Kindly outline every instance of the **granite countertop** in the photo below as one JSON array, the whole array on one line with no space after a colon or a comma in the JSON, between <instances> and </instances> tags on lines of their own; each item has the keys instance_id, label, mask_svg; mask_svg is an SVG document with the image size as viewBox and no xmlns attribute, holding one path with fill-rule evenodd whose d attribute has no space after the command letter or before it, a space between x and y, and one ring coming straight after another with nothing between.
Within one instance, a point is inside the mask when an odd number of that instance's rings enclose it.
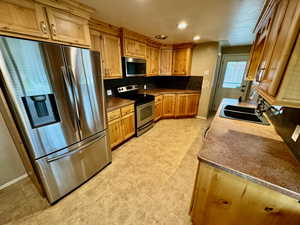
<instances>
[{"instance_id":1,"label":"granite countertop","mask_svg":"<svg viewBox=\"0 0 300 225\"><path fill-rule=\"evenodd\" d=\"M147 90L141 90L140 93L149 94L149 95L158 96L164 94L191 94L196 93L194 94L199 94L202 92L199 90L200 91L196 90L192 90L176 89L149 89Z\"/></svg>"},{"instance_id":2,"label":"granite countertop","mask_svg":"<svg viewBox=\"0 0 300 225\"><path fill-rule=\"evenodd\" d=\"M107 97L106 102L107 108L107 112L109 112L122 107L132 104L134 104L134 101L132 100L120 98L114 97Z\"/></svg>"},{"instance_id":3,"label":"granite countertop","mask_svg":"<svg viewBox=\"0 0 300 225\"><path fill-rule=\"evenodd\" d=\"M297 199L300 200L300 162L296 160L288 147L281 137L277 134L273 125L267 126L257 124L249 122L222 118L219 115L221 109L224 104L233 104L238 105L238 101L234 99L224 99L207 133L203 146L198 154L199 160L208 163L212 166L216 167L245 178Z\"/></svg>"}]
</instances>

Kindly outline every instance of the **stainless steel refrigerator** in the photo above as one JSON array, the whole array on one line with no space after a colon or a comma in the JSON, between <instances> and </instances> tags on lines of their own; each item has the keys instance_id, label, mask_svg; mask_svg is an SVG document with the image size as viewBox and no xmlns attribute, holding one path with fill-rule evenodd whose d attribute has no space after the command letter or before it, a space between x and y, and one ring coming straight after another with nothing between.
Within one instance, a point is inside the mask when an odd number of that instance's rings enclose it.
<instances>
[{"instance_id":1,"label":"stainless steel refrigerator","mask_svg":"<svg viewBox=\"0 0 300 225\"><path fill-rule=\"evenodd\" d=\"M65 46L57 44L45 43L14 38L0 37L0 55L1 85L25 145L45 190L50 203L54 202L84 182L111 162L111 152L108 144L107 129L105 114L104 88L100 70L100 54L86 49Z\"/></svg>"}]
</instances>

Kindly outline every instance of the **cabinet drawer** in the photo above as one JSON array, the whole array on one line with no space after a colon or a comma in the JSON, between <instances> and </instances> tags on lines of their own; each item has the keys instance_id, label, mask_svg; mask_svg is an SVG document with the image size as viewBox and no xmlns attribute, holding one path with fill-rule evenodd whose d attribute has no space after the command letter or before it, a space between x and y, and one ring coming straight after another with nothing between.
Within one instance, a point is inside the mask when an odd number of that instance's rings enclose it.
<instances>
[{"instance_id":1,"label":"cabinet drawer","mask_svg":"<svg viewBox=\"0 0 300 225\"><path fill-rule=\"evenodd\" d=\"M121 115L124 116L133 112L134 112L134 105L131 105L121 108Z\"/></svg>"},{"instance_id":2,"label":"cabinet drawer","mask_svg":"<svg viewBox=\"0 0 300 225\"><path fill-rule=\"evenodd\" d=\"M157 103L162 102L163 96L161 94L160 96L156 96L155 99L155 103Z\"/></svg>"},{"instance_id":3,"label":"cabinet drawer","mask_svg":"<svg viewBox=\"0 0 300 225\"><path fill-rule=\"evenodd\" d=\"M121 117L121 114L120 109L115 110L110 112L108 112L108 121L111 121L117 119Z\"/></svg>"}]
</instances>

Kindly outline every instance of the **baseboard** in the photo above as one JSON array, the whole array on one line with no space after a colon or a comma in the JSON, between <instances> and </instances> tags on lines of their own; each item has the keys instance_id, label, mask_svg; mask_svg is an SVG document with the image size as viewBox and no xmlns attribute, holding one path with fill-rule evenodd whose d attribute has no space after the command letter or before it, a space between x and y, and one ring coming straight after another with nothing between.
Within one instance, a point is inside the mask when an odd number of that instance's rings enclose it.
<instances>
[{"instance_id":1,"label":"baseboard","mask_svg":"<svg viewBox=\"0 0 300 225\"><path fill-rule=\"evenodd\" d=\"M28 175L27 174L23 174L23 175L12 180L0 186L0 190L1 190L15 183L16 183L21 180L26 178Z\"/></svg>"},{"instance_id":2,"label":"baseboard","mask_svg":"<svg viewBox=\"0 0 300 225\"><path fill-rule=\"evenodd\" d=\"M200 119L207 120L207 117L200 116L196 116L197 119Z\"/></svg>"}]
</instances>

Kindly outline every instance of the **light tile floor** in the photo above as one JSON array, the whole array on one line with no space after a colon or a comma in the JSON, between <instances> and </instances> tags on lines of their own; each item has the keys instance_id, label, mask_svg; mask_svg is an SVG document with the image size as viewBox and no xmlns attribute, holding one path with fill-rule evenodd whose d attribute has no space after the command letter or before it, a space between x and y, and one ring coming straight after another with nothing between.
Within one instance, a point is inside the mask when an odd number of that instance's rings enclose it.
<instances>
[{"instance_id":1,"label":"light tile floor","mask_svg":"<svg viewBox=\"0 0 300 225\"><path fill-rule=\"evenodd\" d=\"M139 138L133 138L113 152L113 163L106 168L86 183L53 206L49 206L46 200L40 197L29 180L25 180L4 190L0 191L0 224L15 225L19 224L28 225L56 225L60 224L81 225L151 225L155 224L166 225L190 225L189 210L197 164L197 155L202 143L202 135L209 122L201 119L183 119L175 120L171 119L158 122L154 128Z\"/></svg>"}]
</instances>

